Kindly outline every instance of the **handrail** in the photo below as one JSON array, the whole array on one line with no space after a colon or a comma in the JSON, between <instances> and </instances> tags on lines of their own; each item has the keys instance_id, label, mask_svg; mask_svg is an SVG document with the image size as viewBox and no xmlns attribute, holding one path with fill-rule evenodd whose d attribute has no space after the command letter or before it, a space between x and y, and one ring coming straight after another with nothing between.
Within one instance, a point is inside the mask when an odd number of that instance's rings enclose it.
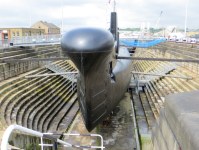
<instances>
[{"instance_id":1,"label":"handrail","mask_svg":"<svg viewBox=\"0 0 199 150\"><path fill-rule=\"evenodd\" d=\"M194 78L192 77L179 76L171 75L158 74L152 73L140 72L132 71L133 74L137 74L146 75L159 76L165 77L178 78L187 79L188 80L189 79L190 80Z\"/></svg>"},{"instance_id":2,"label":"handrail","mask_svg":"<svg viewBox=\"0 0 199 150\"><path fill-rule=\"evenodd\" d=\"M41 149L43 150L43 146L54 146L55 148L55 145L58 146L68 147L85 148L100 148L102 150L106 147L103 146L103 137L101 135L97 134L70 134L60 133L62 134L56 133L43 133L32 130L18 125L10 125L6 130L4 133L2 140L1 149L3 150L7 150L7 144L10 136L13 130L19 130L26 133L36 136L41 137L41 144L38 145L42 146ZM101 146L85 146L73 145L69 143L52 136L49 135L66 135L83 136L97 136L101 138ZM55 144L43 144L43 138L45 138L54 141ZM59 143L63 145L58 145L56 144Z\"/></svg>"}]
</instances>

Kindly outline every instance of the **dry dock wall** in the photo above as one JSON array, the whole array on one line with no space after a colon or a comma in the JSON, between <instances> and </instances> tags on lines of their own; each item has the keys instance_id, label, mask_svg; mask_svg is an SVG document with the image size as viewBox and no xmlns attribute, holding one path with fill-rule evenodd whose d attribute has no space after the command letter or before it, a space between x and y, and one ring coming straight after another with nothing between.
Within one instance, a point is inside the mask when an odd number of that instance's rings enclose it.
<instances>
[{"instance_id":1,"label":"dry dock wall","mask_svg":"<svg viewBox=\"0 0 199 150\"><path fill-rule=\"evenodd\" d=\"M4 48L0 48L0 81L6 80L7 79L32 70L40 67L45 65L46 63L41 61L29 62L17 63L19 62L11 63L4 63L4 60L13 59L21 59L40 58L59 57L63 56L62 55L60 44L56 45L51 45L35 46L15 47Z\"/></svg>"},{"instance_id":2,"label":"dry dock wall","mask_svg":"<svg viewBox=\"0 0 199 150\"><path fill-rule=\"evenodd\" d=\"M159 119L156 120L156 124L152 131L152 142L153 150L198 150L199 148L199 125L198 127L199 121L199 98L198 100L199 95L199 91L195 91L187 92L176 94L167 95L164 107L161 110Z\"/></svg>"}]
</instances>

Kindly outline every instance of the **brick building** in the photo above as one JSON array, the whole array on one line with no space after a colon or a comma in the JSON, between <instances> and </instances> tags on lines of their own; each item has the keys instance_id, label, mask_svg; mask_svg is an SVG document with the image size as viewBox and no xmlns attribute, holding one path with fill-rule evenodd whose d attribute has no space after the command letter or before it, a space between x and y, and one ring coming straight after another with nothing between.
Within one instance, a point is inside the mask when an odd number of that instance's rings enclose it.
<instances>
[{"instance_id":1,"label":"brick building","mask_svg":"<svg viewBox=\"0 0 199 150\"><path fill-rule=\"evenodd\" d=\"M45 29L41 29L27 28L0 28L0 40L7 39L11 39L16 38L20 36L34 36L45 35Z\"/></svg>"},{"instance_id":2,"label":"brick building","mask_svg":"<svg viewBox=\"0 0 199 150\"><path fill-rule=\"evenodd\" d=\"M49 23L45 21L46 22L40 21L38 21L38 22L31 26L31 28L40 29L45 29L45 33L46 35L55 34L60 34L60 28L55 25L51 23Z\"/></svg>"}]
</instances>

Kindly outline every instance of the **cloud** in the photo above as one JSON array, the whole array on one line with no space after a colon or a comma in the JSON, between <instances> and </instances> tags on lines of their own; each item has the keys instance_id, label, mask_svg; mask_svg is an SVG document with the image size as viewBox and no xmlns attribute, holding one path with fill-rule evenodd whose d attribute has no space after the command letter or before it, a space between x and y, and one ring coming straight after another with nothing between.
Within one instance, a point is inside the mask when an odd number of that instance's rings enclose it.
<instances>
[{"instance_id":1,"label":"cloud","mask_svg":"<svg viewBox=\"0 0 199 150\"><path fill-rule=\"evenodd\" d=\"M120 28L125 28L140 27L140 21L149 21L151 26L151 27L155 27L157 21L161 11L163 11L158 27L165 27L169 25L178 26L176 27L184 28L185 20L185 16L186 0L169 0L165 1L157 0L116 0L116 9L118 13L118 24ZM108 4L108 0L77 0L73 1L69 0L63 0L64 16L64 28L67 30L78 27L88 26L101 27L110 26L106 24L106 20L110 18L110 14L105 12L107 7L105 4ZM29 13L29 0L6 0L1 2L0 9L0 27L29 27L30 22ZM31 0L31 20L33 24L41 20L53 23L56 25L61 24L62 17L61 4L61 0L56 1L54 0ZM199 9L197 8L199 1L189 0L188 7L187 28L198 28L199 22L197 18L197 14L199 13ZM113 5L113 0L112 1L112 5Z\"/></svg>"}]
</instances>

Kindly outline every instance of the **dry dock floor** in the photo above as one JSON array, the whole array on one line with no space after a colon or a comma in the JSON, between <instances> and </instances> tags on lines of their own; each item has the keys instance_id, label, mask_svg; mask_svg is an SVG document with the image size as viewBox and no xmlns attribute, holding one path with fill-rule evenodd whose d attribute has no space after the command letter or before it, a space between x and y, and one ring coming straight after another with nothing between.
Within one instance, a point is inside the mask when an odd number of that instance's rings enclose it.
<instances>
[{"instance_id":1,"label":"dry dock floor","mask_svg":"<svg viewBox=\"0 0 199 150\"><path fill-rule=\"evenodd\" d=\"M135 150L136 148L136 141L135 136L133 119L132 114L133 114L132 109L130 94L127 92L122 99L113 112L111 118L111 125L105 127L105 126L100 125L98 134L102 135L104 140L104 145L106 150ZM85 145L87 146L92 145L96 145L97 143L97 138L93 137L92 137L91 137L69 136L66 140L66 141L76 145ZM75 120L74 125L70 132L70 133L74 133L89 134L89 132L86 129L81 116L79 114ZM97 129L95 128L90 134L95 134L97 133ZM70 150L74 150L78 148L76 148L70 148Z\"/></svg>"}]
</instances>

